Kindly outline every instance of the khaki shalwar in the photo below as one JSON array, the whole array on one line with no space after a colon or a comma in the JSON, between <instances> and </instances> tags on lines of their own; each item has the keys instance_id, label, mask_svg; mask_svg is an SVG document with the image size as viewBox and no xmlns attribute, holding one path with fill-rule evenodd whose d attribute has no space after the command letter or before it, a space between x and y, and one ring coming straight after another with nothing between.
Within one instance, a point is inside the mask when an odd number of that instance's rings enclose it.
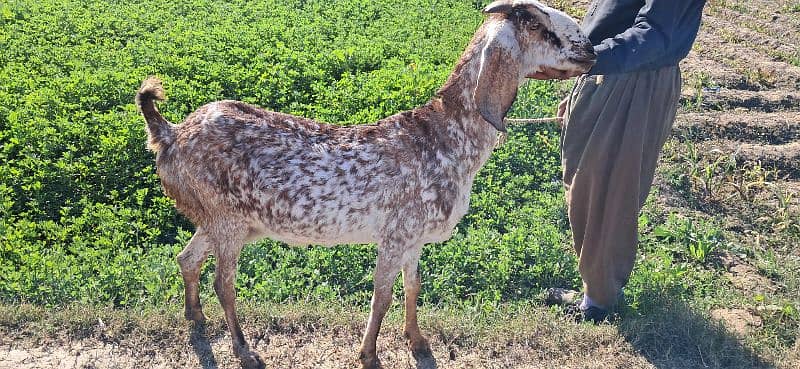
<instances>
[{"instance_id":1,"label":"khaki shalwar","mask_svg":"<svg viewBox=\"0 0 800 369\"><path fill-rule=\"evenodd\" d=\"M638 215L649 193L660 151L669 135L677 110L681 86L680 70L676 65L653 70L601 76L585 75L578 78L569 98L562 135L562 165L569 219L573 234L574 246L579 258L579 270L584 282L584 293L604 308L613 308L622 289L631 274L636 256L638 239ZM619 106L616 102L624 102L628 106Z\"/></svg>"}]
</instances>

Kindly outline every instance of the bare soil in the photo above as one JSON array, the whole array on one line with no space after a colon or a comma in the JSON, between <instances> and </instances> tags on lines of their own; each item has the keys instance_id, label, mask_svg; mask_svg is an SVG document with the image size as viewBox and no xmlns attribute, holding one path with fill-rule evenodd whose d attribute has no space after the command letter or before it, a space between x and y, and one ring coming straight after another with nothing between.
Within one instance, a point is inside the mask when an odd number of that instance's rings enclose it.
<instances>
[{"instance_id":1,"label":"bare soil","mask_svg":"<svg viewBox=\"0 0 800 369\"><path fill-rule=\"evenodd\" d=\"M798 1L710 1L706 6L702 28L692 52L682 63L684 82L681 114L676 118L674 141L681 145L692 145L700 152L699 156L708 160L725 155L732 157L742 166L757 166L777 170L768 185L762 186L754 198L775 202L776 192L788 202L787 213L795 214L800 207L800 92L800 15L797 11ZM671 189L660 183L666 202L680 208L689 207L684 199L669 193ZM734 212L743 210L733 204L710 204L722 211ZM753 219L743 219L752 213L742 214L741 223L752 224Z\"/></svg>"},{"instance_id":2,"label":"bare soil","mask_svg":"<svg viewBox=\"0 0 800 369\"><path fill-rule=\"evenodd\" d=\"M737 335L706 317L698 315L680 302L664 300L662 309L643 317L631 316L618 323L601 325L577 324L561 313L535 304L519 306L500 306L496 312L489 313L423 308L420 315L423 331L429 337L438 368L653 368L791 368L765 361L742 344ZM35 306L0 306L0 368L236 368L240 366L229 350L230 341L219 307L210 302L206 304L209 322L205 327L184 321L178 306L156 311L123 310L99 307L68 307L58 312ZM346 307L304 305L285 307L249 305L244 303L241 310L246 337L270 368L357 368L356 353L366 312L350 310ZM400 329L402 320L398 300L385 321L379 342L379 354L385 368L415 368L415 363L406 347Z\"/></svg>"},{"instance_id":3,"label":"bare soil","mask_svg":"<svg viewBox=\"0 0 800 369\"><path fill-rule=\"evenodd\" d=\"M221 311L209 302L210 322L206 327L183 321L178 311L142 312L130 311L123 317L118 310L89 308L65 313L76 316L74 324L65 331L43 332L42 326L71 319L64 316L15 317L16 320L34 320L16 327L17 337L12 338L15 332L0 329L0 368L236 368L239 364L230 351L230 337L224 326ZM453 318L453 313L432 312L426 316L432 324L423 324L423 328L431 339L432 349L439 368L628 368L653 368L610 324L599 328L569 322L555 312L534 308L523 314L510 314L502 324L491 324L489 331L481 332L474 329L486 323L469 322L470 317ZM269 368L357 368L357 355L364 312L315 307L313 312L280 313L282 317L268 316L272 313L255 312L246 306L241 315L245 317L245 335ZM394 306L392 315L387 318L378 343L381 359L387 368L415 368L415 362L406 346L400 327L399 306ZM107 323L95 315L103 316L109 314Z\"/></svg>"},{"instance_id":4,"label":"bare soil","mask_svg":"<svg viewBox=\"0 0 800 369\"><path fill-rule=\"evenodd\" d=\"M762 326L762 321L756 314L744 309L716 309L711 311L711 318L721 322L727 329L736 334L744 336L753 332L757 328Z\"/></svg>"},{"instance_id":5,"label":"bare soil","mask_svg":"<svg viewBox=\"0 0 800 369\"><path fill-rule=\"evenodd\" d=\"M800 71L800 1L715 1L711 0L706 6L702 30L690 55L681 65L685 75L681 111L676 120L671 148L663 161L672 166L696 165L703 169L714 168L716 175L696 180L710 183L716 193L702 193L689 196L667 184L663 172L658 179L662 205L678 212L696 212L727 225L746 248L741 256L725 253L717 256L724 269L723 276L746 300L736 302L736 307L711 309L710 317L740 337L757 336L782 308L757 302L765 296L784 296L797 302L797 275L787 274L791 280L781 280L777 273L765 270L765 262L743 254L764 252L777 254L773 269L795 265L800 252L796 246L797 222L800 217ZM796 333L794 348L785 354L792 367L798 367Z\"/></svg>"},{"instance_id":6,"label":"bare soil","mask_svg":"<svg viewBox=\"0 0 800 369\"><path fill-rule=\"evenodd\" d=\"M202 340L176 343L185 349L184 353L175 356L158 353L143 355L139 350L89 339L78 341L69 341L53 346L33 347L29 345L18 345L0 348L0 368L128 368L132 369L147 368L159 369L180 367L195 368L235 368L239 366L229 349L230 336L213 337L213 341ZM525 345L509 345L499 350L460 350L437 346L433 350L439 368L557 368L607 368L612 361L615 368L654 368L649 363L632 352L611 346L601 347L592 352L575 352L564 355L540 357L528 363L533 350ZM271 336L269 347L261 345L255 347L268 368L358 368L355 355L358 344L355 336L337 336L329 334L305 335L296 334ZM392 368L415 368L415 361L396 332L388 332L390 336L384 333L380 347L383 363Z\"/></svg>"}]
</instances>

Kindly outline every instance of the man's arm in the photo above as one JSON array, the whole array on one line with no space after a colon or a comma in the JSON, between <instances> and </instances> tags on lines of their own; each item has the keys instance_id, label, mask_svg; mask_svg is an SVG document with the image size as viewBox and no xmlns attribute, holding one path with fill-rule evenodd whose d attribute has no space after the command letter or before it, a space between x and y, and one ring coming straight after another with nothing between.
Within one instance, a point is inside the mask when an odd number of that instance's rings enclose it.
<instances>
[{"instance_id":1,"label":"man's arm","mask_svg":"<svg viewBox=\"0 0 800 369\"><path fill-rule=\"evenodd\" d=\"M635 71L662 58L677 58L676 62L685 55L676 56L672 54L677 52L675 42L685 42L686 32L696 33L696 28L687 26L686 22L698 22L705 0L647 0L644 7L640 9L633 26L624 32L613 37L603 40L600 44L595 46L595 51L598 57L595 66L591 69L590 74L610 74L623 73ZM690 40L694 39L693 33Z\"/></svg>"}]
</instances>

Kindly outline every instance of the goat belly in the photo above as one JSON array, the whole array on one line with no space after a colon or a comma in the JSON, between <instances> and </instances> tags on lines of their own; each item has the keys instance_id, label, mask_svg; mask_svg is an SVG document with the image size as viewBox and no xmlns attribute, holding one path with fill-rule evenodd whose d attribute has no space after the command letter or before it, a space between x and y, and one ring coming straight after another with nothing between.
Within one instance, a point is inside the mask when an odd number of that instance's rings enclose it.
<instances>
[{"instance_id":1,"label":"goat belly","mask_svg":"<svg viewBox=\"0 0 800 369\"><path fill-rule=\"evenodd\" d=\"M330 178L331 186L318 186L302 181L294 186L290 183L281 185L277 189L263 192L257 190L254 197L257 204L247 216L254 231L252 237L261 238L267 237L295 245L315 244L332 245L343 243L360 243L375 242L374 236L381 218L374 198L358 196L358 191L351 191L344 187L335 185L341 181L336 178Z\"/></svg>"},{"instance_id":2,"label":"goat belly","mask_svg":"<svg viewBox=\"0 0 800 369\"><path fill-rule=\"evenodd\" d=\"M424 242L428 243L443 242L451 238L456 226L467 212L469 204L470 186L464 188L455 187L453 192L449 192L439 193L439 196L433 198L425 204L428 209L428 215L424 235Z\"/></svg>"},{"instance_id":3,"label":"goat belly","mask_svg":"<svg viewBox=\"0 0 800 369\"><path fill-rule=\"evenodd\" d=\"M322 208L310 209L299 217L293 214L293 209L278 206L270 209L271 213L267 217L260 214L253 214L252 218L250 240L268 238L292 245L321 245L330 246L347 243L371 243L377 241L375 235L378 225L378 218L372 208L354 208L346 207L332 211ZM297 209L296 205L291 208Z\"/></svg>"}]
</instances>

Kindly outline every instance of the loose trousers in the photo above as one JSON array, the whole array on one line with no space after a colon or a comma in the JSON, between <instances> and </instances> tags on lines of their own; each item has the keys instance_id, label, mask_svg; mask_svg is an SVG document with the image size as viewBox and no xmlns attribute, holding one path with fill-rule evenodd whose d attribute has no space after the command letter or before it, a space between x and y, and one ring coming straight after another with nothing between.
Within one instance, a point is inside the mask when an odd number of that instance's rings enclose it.
<instances>
[{"instance_id":1,"label":"loose trousers","mask_svg":"<svg viewBox=\"0 0 800 369\"><path fill-rule=\"evenodd\" d=\"M584 283L584 293L602 307L611 308L615 305L622 288L627 283L633 268L638 242L638 216L651 188L659 154L670 133L677 110L681 86L680 70L676 65L656 70L606 76L584 75L577 80L568 102L561 139L563 174L570 225L573 233L574 247L579 259L579 270Z\"/></svg>"}]
</instances>

